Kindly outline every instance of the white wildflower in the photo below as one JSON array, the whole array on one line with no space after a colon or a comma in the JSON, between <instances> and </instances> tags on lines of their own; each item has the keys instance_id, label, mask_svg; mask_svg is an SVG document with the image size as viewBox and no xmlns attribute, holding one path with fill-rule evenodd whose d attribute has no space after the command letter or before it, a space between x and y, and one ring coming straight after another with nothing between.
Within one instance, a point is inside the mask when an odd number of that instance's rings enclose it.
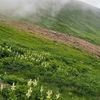
<instances>
[{"instance_id":1,"label":"white wildflower","mask_svg":"<svg viewBox=\"0 0 100 100\"><path fill-rule=\"evenodd\" d=\"M53 94L52 93L52 90L50 90L46 93L49 95Z\"/></svg>"},{"instance_id":2,"label":"white wildflower","mask_svg":"<svg viewBox=\"0 0 100 100\"><path fill-rule=\"evenodd\" d=\"M4 87L2 83L0 88L1 90L2 91Z\"/></svg>"},{"instance_id":3,"label":"white wildflower","mask_svg":"<svg viewBox=\"0 0 100 100\"><path fill-rule=\"evenodd\" d=\"M11 49L10 48L6 49L10 52L11 52Z\"/></svg>"},{"instance_id":4,"label":"white wildflower","mask_svg":"<svg viewBox=\"0 0 100 100\"><path fill-rule=\"evenodd\" d=\"M37 84L36 78L33 82L34 88Z\"/></svg>"},{"instance_id":5,"label":"white wildflower","mask_svg":"<svg viewBox=\"0 0 100 100\"><path fill-rule=\"evenodd\" d=\"M36 59L32 58L30 59L34 61Z\"/></svg>"},{"instance_id":6,"label":"white wildflower","mask_svg":"<svg viewBox=\"0 0 100 100\"><path fill-rule=\"evenodd\" d=\"M36 63L37 62L40 60L36 59Z\"/></svg>"},{"instance_id":7,"label":"white wildflower","mask_svg":"<svg viewBox=\"0 0 100 100\"><path fill-rule=\"evenodd\" d=\"M32 80L31 78L28 82L28 86L31 86L32 82Z\"/></svg>"},{"instance_id":8,"label":"white wildflower","mask_svg":"<svg viewBox=\"0 0 100 100\"><path fill-rule=\"evenodd\" d=\"M50 98L52 97L49 95L46 96L48 100Z\"/></svg>"},{"instance_id":9,"label":"white wildflower","mask_svg":"<svg viewBox=\"0 0 100 100\"><path fill-rule=\"evenodd\" d=\"M49 90L47 93L47 97L48 99L51 98L52 90Z\"/></svg>"},{"instance_id":10,"label":"white wildflower","mask_svg":"<svg viewBox=\"0 0 100 100\"><path fill-rule=\"evenodd\" d=\"M27 98L28 98L32 95L30 93L26 93Z\"/></svg>"},{"instance_id":11,"label":"white wildflower","mask_svg":"<svg viewBox=\"0 0 100 100\"><path fill-rule=\"evenodd\" d=\"M30 87L28 91L30 93L32 93L32 88Z\"/></svg>"},{"instance_id":12,"label":"white wildflower","mask_svg":"<svg viewBox=\"0 0 100 100\"><path fill-rule=\"evenodd\" d=\"M26 93L27 98L29 98L30 97L32 92L32 88L31 87L27 90L29 91Z\"/></svg>"},{"instance_id":13,"label":"white wildflower","mask_svg":"<svg viewBox=\"0 0 100 100\"><path fill-rule=\"evenodd\" d=\"M44 88L43 90L43 86L41 86L40 92L43 92Z\"/></svg>"},{"instance_id":14,"label":"white wildflower","mask_svg":"<svg viewBox=\"0 0 100 100\"><path fill-rule=\"evenodd\" d=\"M47 62L42 62L42 64L41 65L45 68L49 66L49 63Z\"/></svg>"},{"instance_id":15,"label":"white wildflower","mask_svg":"<svg viewBox=\"0 0 100 100\"><path fill-rule=\"evenodd\" d=\"M60 96L59 92L57 95L56 93L56 98L57 100Z\"/></svg>"},{"instance_id":16,"label":"white wildflower","mask_svg":"<svg viewBox=\"0 0 100 100\"><path fill-rule=\"evenodd\" d=\"M11 90L15 90L15 86L16 88L14 81L11 87Z\"/></svg>"}]
</instances>

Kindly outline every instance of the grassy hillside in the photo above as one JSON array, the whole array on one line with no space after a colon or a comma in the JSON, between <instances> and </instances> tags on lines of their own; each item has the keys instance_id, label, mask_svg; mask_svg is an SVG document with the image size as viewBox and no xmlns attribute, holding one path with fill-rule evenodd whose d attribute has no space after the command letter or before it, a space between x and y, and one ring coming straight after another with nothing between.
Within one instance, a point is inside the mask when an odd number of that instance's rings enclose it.
<instances>
[{"instance_id":1,"label":"grassy hillside","mask_svg":"<svg viewBox=\"0 0 100 100\"><path fill-rule=\"evenodd\" d=\"M78 37L86 40L90 42L94 43L98 45L100 45L100 9L94 7L89 5L82 2L72 2L67 4L58 12L60 13L55 14L55 16L53 17L49 14L51 14L51 11L47 10L49 11L45 11L43 12L42 10L42 14L39 19L34 20L34 15L29 17L23 20L33 23L42 27L63 33L75 36L76 37Z\"/></svg>"},{"instance_id":2,"label":"grassy hillside","mask_svg":"<svg viewBox=\"0 0 100 100\"><path fill-rule=\"evenodd\" d=\"M76 48L67 47L69 46L60 43L56 43L52 41L44 39L42 39L38 36L34 34L29 34L23 31L16 30L7 26L0 24L0 84L2 84L0 89L0 96L1 100L9 100L13 99L20 100L56 100L58 96L58 100L100 100L100 59L99 59L75 49ZM30 95L28 99L28 95L28 91ZM4 85L4 87L2 90L2 85ZM46 99L50 97L52 98L50 99ZM60 97L59 98L59 93L60 93ZM33 85L32 83L33 80ZM27 84L28 81L28 86Z\"/></svg>"}]
</instances>

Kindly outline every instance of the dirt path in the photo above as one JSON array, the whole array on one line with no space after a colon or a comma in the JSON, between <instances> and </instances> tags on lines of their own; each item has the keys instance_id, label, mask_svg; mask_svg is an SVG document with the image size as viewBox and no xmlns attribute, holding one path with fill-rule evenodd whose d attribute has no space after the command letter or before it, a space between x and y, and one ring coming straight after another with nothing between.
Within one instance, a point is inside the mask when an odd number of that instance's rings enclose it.
<instances>
[{"instance_id":1,"label":"dirt path","mask_svg":"<svg viewBox=\"0 0 100 100\"><path fill-rule=\"evenodd\" d=\"M18 29L20 30L18 31L23 30L31 34L37 33L35 34L37 34L43 38L46 38L54 41L55 42L59 42L64 43L71 46L75 47L76 49L80 49L82 51L88 52L88 53L93 55L99 58L100 58L100 47L90 43L84 40L71 36L64 34L63 34L53 31L45 29L42 28L29 23L16 21L9 21L11 22L7 21L9 22L2 21L2 23L6 23L4 24L9 25Z\"/></svg>"}]
</instances>

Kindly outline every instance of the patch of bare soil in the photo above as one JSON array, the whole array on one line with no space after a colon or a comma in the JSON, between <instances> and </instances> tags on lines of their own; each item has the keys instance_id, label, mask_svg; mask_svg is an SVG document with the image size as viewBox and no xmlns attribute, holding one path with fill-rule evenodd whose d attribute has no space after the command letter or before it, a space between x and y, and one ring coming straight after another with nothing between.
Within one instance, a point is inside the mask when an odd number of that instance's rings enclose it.
<instances>
[{"instance_id":1,"label":"patch of bare soil","mask_svg":"<svg viewBox=\"0 0 100 100\"><path fill-rule=\"evenodd\" d=\"M54 41L55 42L60 42L68 45L73 47L77 49L81 49L79 50L84 51L97 57L100 58L100 47L90 43L84 40L71 36L70 36L66 34L61 34L61 33L50 30L44 29L42 28L29 23L18 21L8 21L6 22L2 20L3 21L0 21L1 22L5 24L6 25L8 25L16 28L20 30L18 31L23 30L31 34L37 34L43 38L49 39Z\"/></svg>"}]
</instances>

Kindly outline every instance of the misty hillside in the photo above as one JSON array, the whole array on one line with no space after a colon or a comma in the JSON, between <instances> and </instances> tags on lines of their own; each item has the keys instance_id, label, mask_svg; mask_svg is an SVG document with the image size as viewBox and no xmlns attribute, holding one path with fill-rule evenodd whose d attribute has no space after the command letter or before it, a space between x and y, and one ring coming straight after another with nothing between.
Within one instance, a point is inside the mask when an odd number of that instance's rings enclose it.
<instances>
[{"instance_id":1,"label":"misty hillside","mask_svg":"<svg viewBox=\"0 0 100 100\"><path fill-rule=\"evenodd\" d=\"M63 33L75 36L86 40L90 42L94 43L98 45L100 45L100 9L94 7L88 4L82 2L76 1L78 2L72 2L68 3L61 9L60 10L58 13L52 16L51 14L51 10L48 9L44 11L45 10L41 10L40 13L39 17L36 19L36 15L32 15L24 19L24 20L35 24L48 29L61 32L62 33ZM34 19L35 17L35 21ZM37 15L38 17L38 14Z\"/></svg>"}]
</instances>

